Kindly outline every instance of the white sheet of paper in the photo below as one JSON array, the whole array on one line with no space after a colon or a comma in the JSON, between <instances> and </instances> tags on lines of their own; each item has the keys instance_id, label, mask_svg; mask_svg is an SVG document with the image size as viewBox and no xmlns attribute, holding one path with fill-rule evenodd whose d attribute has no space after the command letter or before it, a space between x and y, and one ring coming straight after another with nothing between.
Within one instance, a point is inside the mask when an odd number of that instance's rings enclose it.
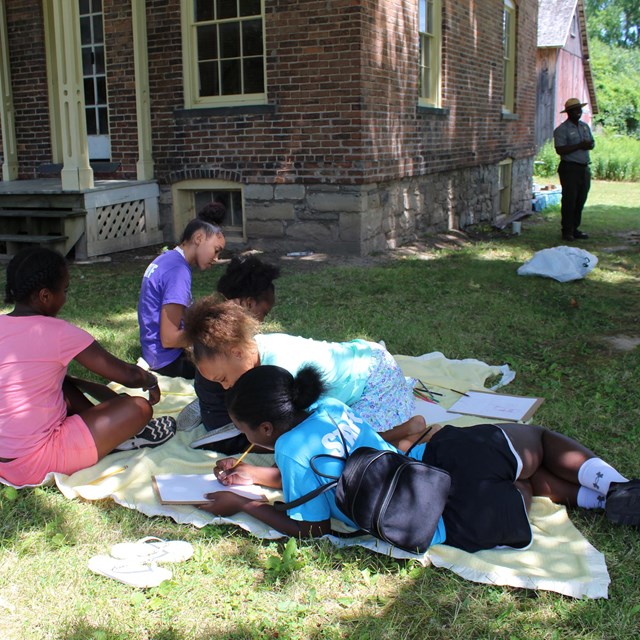
<instances>
[{"instance_id":1,"label":"white sheet of paper","mask_svg":"<svg viewBox=\"0 0 640 640\"><path fill-rule=\"evenodd\" d=\"M207 502L205 494L221 491L230 491L251 499L265 500L265 493L259 485L238 485L226 486L219 482L214 474L162 474L153 476L154 486L161 502L167 504L199 504Z\"/></svg>"},{"instance_id":2,"label":"white sheet of paper","mask_svg":"<svg viewBox=\"0 0 640 640\"><path fill-rule=\"evenodd\" d=\"M462 417L461 414L452 413L438 404L429 402L415 397L414 407L415 415L420 415L424 417L427 424L441 423L445 424L449 421Z\"/></svg>"},{"instance_id":3,"label":"white sheet of paper","mask_svg":"<svg viewBox=\"0 0 640 640\"><path fill-rule=\"evenodd\" d=\"M513 421L520 421L537 405L541 404L542 399L534 397L524 397L482 392L469 391L467 396L463 396L452 405L451 410L464 414Z\"/></svg>"}]
</instances>

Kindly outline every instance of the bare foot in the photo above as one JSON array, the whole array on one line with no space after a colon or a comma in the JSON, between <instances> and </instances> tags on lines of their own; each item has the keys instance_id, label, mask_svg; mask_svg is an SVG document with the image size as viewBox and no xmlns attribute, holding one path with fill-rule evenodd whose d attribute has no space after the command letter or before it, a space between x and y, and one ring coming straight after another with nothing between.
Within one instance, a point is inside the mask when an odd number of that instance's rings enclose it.
<instances>
[{"instance_id":1,"label":"bare foot","mask_svg":"<svg viewBox=\"0 0 640 640\"><path fill-rule=\"evenodd\" d=\"M404 429L402 436L404 437L408 437L412 435L418 435L424 432L426 428L426 422L424 417L420 415L416 415L411 418L407 421L398 427Z\"/></svg>"}]
</instances>

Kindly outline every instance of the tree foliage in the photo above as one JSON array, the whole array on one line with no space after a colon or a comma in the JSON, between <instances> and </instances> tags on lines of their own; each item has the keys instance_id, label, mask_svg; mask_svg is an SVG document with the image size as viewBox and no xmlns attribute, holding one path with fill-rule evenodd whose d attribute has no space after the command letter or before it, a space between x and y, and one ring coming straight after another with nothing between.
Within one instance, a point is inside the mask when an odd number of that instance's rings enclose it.
<instances>
[{"instance_id":1,"label":"tree foliage","mask_svg":"<svg viewBox=\"0 0 640 640\"><path fill-rule=\"evenodd\" d=\"M636 0L585 0L585 7L588 19L588 34L591 39L596 38L606 44L626 48L638 48L640 44L640 2Z\"/></svg>"},{"instance_id":2,"label":"tree foliage","mask_svg":"<svg viewBox=\"0 0 640 640\"><path fill-rule=\"evenodd\" d=\"M591 60L599 109L599 113L595 116L594 121L609 130L622 134L640 137L640 49L624 49L620 47L607 45L599 41L595 40L590 43Z\"/></svg>"},{"instance_id":3,"label":"tree foliage","mask_svg":"<svg viewBox=\"0 0 640 640\"><path fill-rule=\"evenodd\" d=\"M590 56L599 108L599 112L594 118L594 122L613 132L640 138L640 34L640 0L585 0L588 33L590 38Z\"/></svg>"}]
</instances>

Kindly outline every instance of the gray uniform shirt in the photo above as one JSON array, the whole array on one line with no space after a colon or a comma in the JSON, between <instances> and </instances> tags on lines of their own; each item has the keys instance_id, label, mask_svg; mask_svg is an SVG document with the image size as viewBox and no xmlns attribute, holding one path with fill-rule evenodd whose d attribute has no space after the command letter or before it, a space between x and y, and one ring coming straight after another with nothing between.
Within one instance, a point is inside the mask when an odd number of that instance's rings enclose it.
<instances>
[{"instance_id":1,"label":"gray uniform shirt","mask_svg":"<svg viewBox=\"0 0 640 640\"><path fill-rule=\"evenodd\" d=\"M590 127L585 123L579 120L576 126L571 120L567 119L554 130L554 143L556 148L576 144L584 140L593 141L593 138ZM589 164L590 161L589 150L580 149L570 153L561 155L561 159L568 162L572 162L585 165Z\"/></svg>"}]
</instances>

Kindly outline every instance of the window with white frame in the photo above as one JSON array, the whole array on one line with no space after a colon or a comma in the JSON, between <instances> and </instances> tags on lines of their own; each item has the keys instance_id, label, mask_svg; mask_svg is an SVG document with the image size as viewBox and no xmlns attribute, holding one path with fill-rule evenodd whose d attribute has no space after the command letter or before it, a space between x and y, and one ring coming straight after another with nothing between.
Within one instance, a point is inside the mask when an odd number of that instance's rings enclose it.
<instances>
[{"instance_id":1,"label":"window with white frame","mask_svg":"<svg viewBox=\"0 0 640 640\"><path fill-rule=\"evenodd\" d=\"M418 0L419 22L419 105L440 107L441 103L441 50L442 38L441 33L442 13L441 0Z\"/></svg>"},{"instance_id":2,"label":"window with white frame","mask_svg":"<svg viewBox=\"0 0 640 640\"><path fill-rule=\"evenodd\" d=\"M107 86L102 0L78 0L79 11L84 94L85 104L85 115L89 158L95 160L109 160L111 156L111 148L109 134Z\"/></svg>"},{"instance_id":3,"label":"window with white frame","mask_svg":"<svg viewBox=\"0 0 640 640\"><path fill-rule=\"evenodd\" d=\"M263 104L266 99L264 18L264 0L181 0L185 94L185 107L197 107L252 104Z\"/></svg>"},{"instance_id":4,"label":"window with white frame","mask_svg":"<svg viewBox=\"0 0 640 640\"><path fill-rule=\"evenodd\" d=\"M503 15L503 110L510 113L514 112L515 76L516 26L516 6L512 0L504 0Z\"/></svg>"}]
</instances>

